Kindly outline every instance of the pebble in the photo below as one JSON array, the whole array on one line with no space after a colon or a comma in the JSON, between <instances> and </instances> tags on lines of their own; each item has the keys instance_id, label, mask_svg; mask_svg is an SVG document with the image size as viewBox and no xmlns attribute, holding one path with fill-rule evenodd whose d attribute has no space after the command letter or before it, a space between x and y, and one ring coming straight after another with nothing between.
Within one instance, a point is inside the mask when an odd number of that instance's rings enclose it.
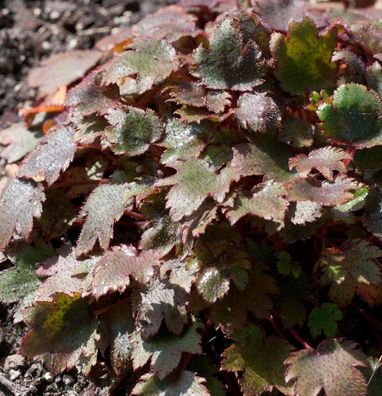
<instances>
[{"instance_id":1,"label":"pebble","mask_svg":"<svg viewBox=\"0 0 382 396\"><path fill-rule=\"evenodd\" d=\"M73 384L76 381L73 379L74 378L66 374L64 375L63 376L63 383L68 386Z\"/></svg>"},{"instance_id":2,"label":"pebble","mask_svg":"<svg viewBox=\"0 0 382 396\"><path fill-rule=\"evenodd\" d=\"M7 356L4 363L4 367L5 371L9 371L12 369L14 369L23 366L25 363L25 357L19 354L14 354Z\"/></svg>"},{"instance_id":3,"label":"pebble","mask_svg":"<svg viewBox=\"0 0 382 396\"><path fill-rule=\"evenodd\" d=\"M52 383L54 380L54 378L50 372L46 372L44 375L44 380L48 383Z\"/></svg>"}]
</instances>

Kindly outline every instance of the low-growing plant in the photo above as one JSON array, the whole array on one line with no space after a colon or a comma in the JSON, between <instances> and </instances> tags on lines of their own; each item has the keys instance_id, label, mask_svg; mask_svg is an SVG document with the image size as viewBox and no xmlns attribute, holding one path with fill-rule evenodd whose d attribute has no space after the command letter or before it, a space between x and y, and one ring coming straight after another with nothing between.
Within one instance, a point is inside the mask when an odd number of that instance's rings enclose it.
<instances>
[{"instance_id":1,"label":"low-growing plant","mask_svg":"<svg viewBox=\"0 0 382 396\"><path fill-rule=\"evenodd\" d=\"M381 324L377 317L382 301L381 261L382 257L382 90L380 22L364 21L349 25L339 19L329 22L322 13L306 10L304 1L259 0L236 8L229 1L183 0L180 5L165 8L125 31L100 41L96 50L56 55L28 77L44 99L36 108L24 110L26 124L15 124L0 133L4 166L0 204L0 247L10 266L0 273L0 300L6 303L19 302L15 319L29 326L19 351L27 357L43 356L54 374L76 368L102 385L134 395L258 395L263 394L348 396L381 395ZM86 75L77 85L72 83L87 71ZM65 85L72 85L65 97Z\"/></svg>"}]
</instances>

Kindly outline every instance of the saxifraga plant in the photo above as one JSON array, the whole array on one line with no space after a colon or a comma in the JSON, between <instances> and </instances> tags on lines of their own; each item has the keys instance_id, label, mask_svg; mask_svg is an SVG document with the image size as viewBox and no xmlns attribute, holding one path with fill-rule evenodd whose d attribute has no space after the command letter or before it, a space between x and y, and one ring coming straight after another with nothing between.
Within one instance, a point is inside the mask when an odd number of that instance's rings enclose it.
<instances>
[{"instance_id":1,"label":"saxifraga plant","mask_svg":"<svg viewBox=\"0 0 382 396\"><path fill-rule=\"evenodd\" d=\"M30 83L39 87L44 102L26 113L25 124L16 124L1 132L3 173L0 206L0 247L10 267L0 273L0 300L6 303L19 302L15 320L26 322L28 329L19 351L27 357L44 356L53 374L76 368L86 375L132 395L259 395L263 394L349 396L380 395L381 324L377 317L382 301L381 273L382 245L382 72L381 22L327 22L323 15L306 10L304 1L258 0L249 7L236 8L228 1L183 0L180 5L165 8L126 31L100 41L97 50L56 55L30 75ZM72 85L63 104L56 104L62 85ZM76 85L70 84L87 71L86 76Z\"/></svg>"}]
</instances>

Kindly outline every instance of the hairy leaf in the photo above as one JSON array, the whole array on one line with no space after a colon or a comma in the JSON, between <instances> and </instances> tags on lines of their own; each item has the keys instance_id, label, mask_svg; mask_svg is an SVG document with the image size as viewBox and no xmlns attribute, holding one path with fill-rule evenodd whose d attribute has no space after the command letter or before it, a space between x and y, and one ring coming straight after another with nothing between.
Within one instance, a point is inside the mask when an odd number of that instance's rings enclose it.
<instances>
[{"instance_id":1,"label":"hairy leaf","mask_svg":"<svg viewBox=\"0 0 382 396\"><path fill-rule=\"evenodd\" d=\"M169 330L176 335L180 334L188 320L185 307L186 297L186 293L183 288L172 284L164 279L160 280L155 278L140 290L136 291L134 299L133 308L136 315L136 321L144 340L156 335L163 321Z\"/></svg>"},{"instance_id":2,"label":"hairy leaf","mask_svg":"<svg viewBox=\"0 0 382 396\"><path fill-rule=\"evenodd\" d=\"M381 144L382 118L382 103L380 98L374 91L368 90L365 86L358 84L351 83L342 85L334 92L332 104L326 103L321 106L317 113L323 123L323 127L327 135L335 140L356 145L360 147L371 147L377 144Z\"/></svg>"},{"instance_id":3,"label":"hairy leaf","mask_svg":"<svg viewBox=\"0 0 382 396\"><path fill-rule=\"evenodd\" d=\"M48 135L40 140L36 147L27 157L20 168L19 173L19 177L31 178L37 181L46 180L47 184L50 185L54 183L60 176L60 172L66 169L73 160L76 149L76 145L74 141L74 129L63 126L59 126L55 131L50 131Z\"/></svg>"},{"instance_id":4,"label":"hairy leaf","mask_svg":"<svg viewBox=\"0 0 382 396\"><path fill-rule=\"evenodd\" d=\"M179 377L170 379L160 380L154 375L149 373L142 376L137 384L132 391L132 395L143 396L175 396L188 395L209 396L210 393L204 384L206 379L200 377L189 371L185 370Z\"/></svg>"},{"instance_id":5,"label":"hairy leaf","mask_svg":"<svg viewBox=\"0 0 382 396\"><path fill-rule=\"evenodd\" d=\"M39 139L39 134L31 131L25 127L22 123L16 123L7 128L0 131L0 144L7 147L2 149L0 153L0 157L5 159L9 163L13 163L18 161L30 152L36 145Z\"/></svg>"},{"instance_id":6,"label":"hairy leaf","mask_svg":"<svg viewBox=\"0 0 382 396\"><path fill-rule=\"evenodd\" d=\"M151 143L156 142L162 136L162 127L160 121L154 112L149 109L145 111L132 107L128 107L126 110L122 109L110 109L107 116L108 121L111 125L111 129L108 132L108 137L114 144L112 148L116 154L127 154L130 156L134 156L142 154L149 149Z\"/></svg>"},{"instance_id":7,"label":"hairy leaf","mask_svg":"<svg viewBox=\"0 0 382 396\"><path fill-rule=\"evenodd\" d=\"M351 156L342 150L334 147L327 146L322 148L311 151L307 157L305 154L300 154L295 157L290 158L289 163L290 168L296 168L301 177L306 177L313 169L317 169L323 176L329 180L333 180L333 171L337 171L340 173L346 173L346 169L345 165L342 161L346 159L351 159Z\"/></svg>"},{"instance_id":8,"label":"hairy leaf","mask_svg":"<svg viewBox=\"0 0 382 396\"><path fill-rule=\"evenodd\" d=\"M13 178L8 182L3 191L0 200L0 249L6 248L13 235L17 235L23 238L28 238L33 226L33 219L41 217L42 204L45 200L45 196L42 190L41 186L36 186L32 181L25 181L17 178Z\"/></svg>"},{"instance_id":9,"label":"hairy leaf","mask_svg":"<svg viewBox=\"0 0 382 396\"><path fill-rule=\"evenodd\" d=\"M292 353L286 361L287 367L285 380L294 382L293 393L303 396L317 395L321 392L331 396L341 396L345 394L351 396L366 396L367 392L367 385L364 377L359 369L367 366L366 358L363 353L356 349L356 345L348 341L341 343L337 340L326 339L317 348L317 350L307 349ZM336 378L341 378L340 382Z\"/></svg>"},{"instance_id":10,"label":"hairy leaf","mask_svg":"<svg viewBox=\"0 0 382 396\"><path fill-rule=\"evenodd\" d=\"M236 117L242 127L252 130L254 132L264 133L269 130L278 129L281 124L281 114L279 109L275 102L265 93L243 93L238 100L238 108L236 111Z\"/></svg>"},{"instance_id":11,"label":"hairy leaf","mask_svg":"<svg viewBox=\"0 0 382 396\"><path fill-rule=\"evenodd\" d=\"M364 240L355 239L345 242L340 249L332 248L327 248L324 252L318 264L323 270L323 282L331 284L329 295L334 302L341 307L348 305L351 301L356 293L362 295L367 293L369 285L380 287L381 277L381 269L380 264L375 260L382 257L382 250L378 247L369 243Z\"/></svg>"},{"instance_id":12,"label":"hairy leaf","mask_svg":"<svg viewBox=\"0 0 382 396\"><path fill-rule=\"evenodd\" d=\"M254 324L246 327L234 334L234 344L224 351L223 356L222 369L232 372L238 372L243 371L243 376L241 380L242 388L243 393L247 395L258 395L266 391L270 391L274 389L288 393L287 387L283 375L283 363L292 348L287 342L282 339L275 336L266 336L262 330Z\"/></svg>"},{"instance_id":13,"label":"hairy leaf","mask_svg":"<svg viewBox=\"0 0 382 396\"><path fill-rule=\"evenodd\" d=\"M91 362L91 358L95 356L96 350L97 323L86 301L82 299L79 294L71 296L61 293L54 295L52 302L37 302L31 307L27 308L24 312L24 319L32 329L26 334L22 340L20 352L24 355L29 356L44 355L51 354L50 370L54 373L58 373L64 370L73 368L79 361L81 357Z\"/></svg>"},{"instance_id":14,"label":"hairy leaf","mask_svg":"<svg viewBox=\"0 0 382 396\"><path fill-rule=\"evenodd\" d=\"M145 251L139 254L132 246L124 246L114 247L111 251L107 251L97 262L94 269L90 286L91 294L97 299L113 291L117 291L121 293L129 286L131 277L141 283L145 283L153 276L154 272L153 268L159 265L157 256L151 251Z\"/></svg>"},{"instance_id":15,"label":"hairy leaf","mask_svg":"<svg viewBox=\"0 0 382 396\"><path fill-rule=\"evenodd\" d=\"M194 57L197 65L195 74L201 78L203 84L211 88L220 89L230 89L240 91L250 90L253 87L262 83L262 77L264 73L264 65L260 48L254 41L250 40L245 43L240 28L238 19L233 17L226 17L214 30L211 34L208 49L201 46L195 51Z\"/></svg>"},{"instance_id":16,"label":"hairy leaf","mask_svg":"<svg viewBox=\"0 0 382 396\"><path fill-rule=\"evenodd\" d=\"M286 37L279 33L273 33L271 40L271 48L272 54L277 62L277 66L275 74L284 90L293 94L301 94L309 90L323 88L330 84L336 70L336 64L330 61L336 45L337 32L334 28L324 35L320 36L318 34L317 27L311 19L306 18L301 22L291 22L288 27L288 36Z\"/></svg>"},{"instance_id":17,"label":"hairy leaf","mask_svg":"<svg viewBox=\"0 0 382 396\"><path fill-rule=\"evenodd\" d=\"M171 335L167 335L161 336L149 341L144 341L137 332L131 338L132 348L132 358L134 369L144 366L150 360L154 374L161 380L171 373L179 364L183 353L198 354L202 353L200 344L201 340L201 336L197 331L199 324L195 322L188 327L182 335L178 337Z\"/></svg>"},{"instance_id":18,"label":"hairy leaf","mask_svg":"<svg viewBox=\"0 0 382 396\"><path fill-rule=\"evenodd\" d=\"M109 84L121 82L125 78L137 74L137 85L136 90L139 95L150 89L155 85L162 83L172 72L176 70L178 66L176 58L176 54L174 48L164 40L147 40L138 42L134 44L134 50L130 50L114 58L106 69L104 76L104 83Z\"/></svg>"}]
</instances>

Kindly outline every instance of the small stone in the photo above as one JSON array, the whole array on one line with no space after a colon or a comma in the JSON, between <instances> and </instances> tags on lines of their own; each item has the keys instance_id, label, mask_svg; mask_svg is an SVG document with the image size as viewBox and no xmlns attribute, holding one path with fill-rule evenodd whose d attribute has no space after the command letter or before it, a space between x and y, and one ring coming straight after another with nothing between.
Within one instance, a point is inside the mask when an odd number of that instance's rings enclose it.
<instances>
[{"instance_id":1,"label":"small stone","mask_svg":"<svg viewBox=\"0 0 382 396\"><path fill-rule=\"evenodd\" d=\"M54 379L51 373L50 372L46 372L43 377L46 382L48 383L52 383L54 380Z\"/></svg>"},{"instance_id":2,"label":"small stone","mask_svg":"<svg viewBox=\"0 0 382 396\"><path fill-rule=\"evenodd\" d=\"M64 375L63 376L63 383L68 386L73 384L75 382L73 378L73 377L70 376L66 374Z\"/></svg>"},{"instance_id":3,"label":"small stone","mask_svg":"<svg viewBox=\"0 0 382 396\"><path fill-rule=\"evenodd\" d=\"M11 369L10 371L9 369L9 377L11 381L13 381L18 378L21 374L21 371L19 370L15 370Z\"/></svg>"},{"instance_id":4,"label":"small stone","mask_svg":"<svg viewBox=\"0 0 382 396\"><path fill-rule=\"evenodd\" d=\"M56 20L60 18L60 12L59 12L55 10L53 11L49 14L49 18L52 20Z\"/></svg>"},{"instance_id":5,"label":"small stone","mask_svg":"<svg viewBox=\"0 0 382 396\"><path fill-rule=\"evenodd\" d=\"M25 363L25 359L22 355L18 354L14 354L6 357L4 364L4 367L5 371L9 371L12 369L14 369L24 365Z\"/></svg>"}]
</instances>

